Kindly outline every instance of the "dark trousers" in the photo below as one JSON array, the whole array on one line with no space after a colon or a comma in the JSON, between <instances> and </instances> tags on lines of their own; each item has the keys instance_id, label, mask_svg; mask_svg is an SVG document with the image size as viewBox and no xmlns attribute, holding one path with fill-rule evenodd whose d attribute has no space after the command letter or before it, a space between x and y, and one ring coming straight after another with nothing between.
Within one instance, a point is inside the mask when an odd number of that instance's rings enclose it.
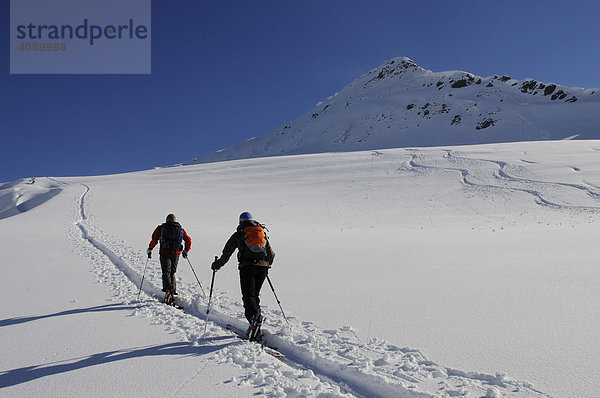
<instances>
[{"instance_id":1,"label":"dark trousers","mask_svg":"<svg viewBox=\"0 0 600 398\"><path fill-rule=\"evenodd\" d=\"M179 254L173 253L174 254L166 253L160 253L160 260L162 272L162 279L163 291L167 292L167 289L172 292L176 292L176 279L175 275L177 268L179 258Z\"/></svg>"},{"instance_id":2,"label":"dark trousers","mask_svg":"<svg viewBox=\"0 0 600 398\"><path fill-rule=\"evenodd\" d=\"M240 269L240 281L242 296L245 312L246 319L250 322L255 314L260 313L260 299L259 297L260 291L268 272L268 268L263 266L248 265Z\"/></svg>"}]
</instances>

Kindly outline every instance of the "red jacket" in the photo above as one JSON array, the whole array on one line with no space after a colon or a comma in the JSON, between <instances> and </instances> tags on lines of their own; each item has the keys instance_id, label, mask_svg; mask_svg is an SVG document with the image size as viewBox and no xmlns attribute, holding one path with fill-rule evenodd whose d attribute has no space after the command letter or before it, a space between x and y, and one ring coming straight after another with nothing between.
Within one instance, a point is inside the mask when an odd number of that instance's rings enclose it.
<instances>
[{"instance_id":1,"label":"red jacket","mask_svg":"<svg viewBox=\"0 0 600 398\"><path fill-rule=\"evenodd\" d=\"M162 224L157 226L152 234L152 238L149 244L149 249L153 249L157 245L160 240L162 233ZM183 234L183 240L185 244L184 251L190 251L191 247L191 238L187 235L186 231L182 228ZM178 251L163 249L161 247L160 252L163 253L167 253L171 254L176 253L180 255L181 251Z\"/></svg>"}]
</instances>

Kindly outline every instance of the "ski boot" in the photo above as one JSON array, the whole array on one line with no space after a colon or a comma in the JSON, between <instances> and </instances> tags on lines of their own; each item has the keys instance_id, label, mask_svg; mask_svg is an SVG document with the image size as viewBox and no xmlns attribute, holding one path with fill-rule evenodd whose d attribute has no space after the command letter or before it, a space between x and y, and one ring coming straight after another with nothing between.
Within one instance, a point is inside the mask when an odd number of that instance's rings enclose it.
<instances>
[{"instance_id":1,"label":"ski boot","mask_svg":"<svg viewBox=\"0 0 600 398\"><path fill-rule=\"evenodd\" d=\"M166 290L165 296L163 300L164 303L168 305L174 306L175 304L175 299L174 295L170 290L168 287Z\"/></svg>"},{"instance_id":2,"label":"ski boot","mask_svg":"<svg viewBox=\"0 0 600 398\"><path fill-rule=\"evenodd\" d=\"M263 319L263 318L259 312L252 317L249 327L246 333L247 336L250 341L259 341L262 335L260 331Z\"/></svg>"}]
</instances>

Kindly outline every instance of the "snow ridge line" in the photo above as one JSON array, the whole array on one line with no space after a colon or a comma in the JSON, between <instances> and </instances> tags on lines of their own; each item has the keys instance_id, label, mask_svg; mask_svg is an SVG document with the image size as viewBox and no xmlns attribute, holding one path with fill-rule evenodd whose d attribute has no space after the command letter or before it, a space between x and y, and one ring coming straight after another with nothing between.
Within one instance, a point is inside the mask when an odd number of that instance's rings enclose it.
<instances>
[{"instance_id":1,"label":"snow ridge line","mask_svg":"<svg viewBox=\"0 0 600 398\"><path fill-rule=\"evenodd\" d=\"M48 201L62 192L62 188L59 187L60 184L49 184L40 177L37 184L34 185L33 182L27 182L23 179L7 183L0 183L0 219L8 218L23 213L27 212ZM56 181L51 178L44 179L50 181Z\"/></svg>"},{"instance_id":2,"label":"snow ridge line","mask_svg":"<svg viewBox=\"0 0 600 398\"><path fill-rule=\"evenodd\" d=\"M219 355L227 362L234 362L245 368L251 367L252 375L247 379L258 388L264 386L265 380L275 378L291 395L306 395L306 380L311 380L325 396L404 397L408 398L423 397L452 396L479 397L483 395L494 396L498 388L504 392L523 392L524 396L544 396L530 387L529 383L514 381L501 374L494 376L471 372L469 373L442 367L428 360L417 350L397 348L377 339L367 343L361 342L349 326L335 331L322 330L307 322L288 328L280 321L270 321L276 318L273 312L265 308L267 316L266 326L274 330L278 327L279 331L275 333L266 333L267 338L286 356L286 364L277 362L278 368L271 370L271 376L265 376L264 357L260 357L259 347L252 343L232 345ZM114 242L116 252L107 246L113 244L110 239L104 244L90 233L90 227L83 224L89 221L86 211L86 196L92 189L83 183L85 189L78 201L79 220L75 223L81 233L80 237L107 258L127 278L127 283L118 275L111 273L110 280L121 288L127 284L126 292L120 291L122 297L134 295L142 277L116 253L125 250L124 255L131 255L132 249L123 249L122 243ZM189 341L196 342L203 339L200 335L205 316L206 307L196 299L184 299L185 312L179 311L153 300L154 304L140 308L183 335ZM211 337L222 334L227 324L241 325L243 321L224 312L231 312L240 305L228 303L225 297L216 297L211 312L208 345ZM158 297L161 293L158 288L145 281L143 292ZM421 392L421 384L431 384L432 379L438 384L433 393ZM184 293L189 290L186 284L180 284ZM286 376L290 371L296 374L292 377ZM280 396L275 389L271 396ZM280 371L283 367L289 370Z\"/></svg>"}]
</instances>

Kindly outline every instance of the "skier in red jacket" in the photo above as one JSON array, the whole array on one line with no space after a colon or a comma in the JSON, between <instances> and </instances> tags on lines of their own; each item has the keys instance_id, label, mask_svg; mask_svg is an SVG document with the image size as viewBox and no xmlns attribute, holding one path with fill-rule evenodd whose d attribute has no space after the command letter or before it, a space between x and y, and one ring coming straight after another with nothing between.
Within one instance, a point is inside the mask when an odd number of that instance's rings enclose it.
<instances>
[{"instance_id":1,"label":"skier in red jacket","mask_svg":"<svg viewBox=\"0 0 600 398\"><path fill-rule=\"evenodd\" d=\"M187 259L187 255L191 248L191 239L186 232L176 220L175 214L169 214L166 218L166 222L156 227L152 235L147 252L148 258L151 258L153 248L160 242L160 248L159 253L162 272L162 291L173 296L177 296L175 275L180 254Z\"/></svg>"}]
</instances>

